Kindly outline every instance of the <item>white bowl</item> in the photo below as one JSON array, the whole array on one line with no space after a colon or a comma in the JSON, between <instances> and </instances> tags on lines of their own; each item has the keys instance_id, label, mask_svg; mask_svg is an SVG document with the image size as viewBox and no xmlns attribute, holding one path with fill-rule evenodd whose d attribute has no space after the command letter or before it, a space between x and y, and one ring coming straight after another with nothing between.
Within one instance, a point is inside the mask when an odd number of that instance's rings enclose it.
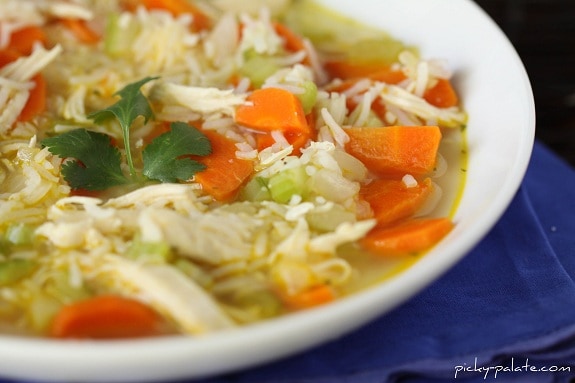
<instances>
[{"instance_id":1,"label":"white bowl","mask_svg":"<svg viewBox=\"0 0 575 383\"><path fill-rule=\"evenodd\" d=\"M385 313L423 289L458 261L483 238L504 212L520 185L529 161L534 138L535 123L533 99L529 81L521 61L510 43L496 25L476 4L469 0L323 0L326 4L347 14L386 30L406 43L418 46L424 58L445 58L457 74L457 86L469 117L468 132L469 160L465 190L455 217L456 227L437 247L405 272L376 287L326 306L273 320L231 332L215 334L199 338L179 337L113 342L62 342L51 340L0 336L0 376L22 379L76 381L154 381L177 378L206 376L256 365L298 352L346 333Z\"/></svg>"}]
</instances>

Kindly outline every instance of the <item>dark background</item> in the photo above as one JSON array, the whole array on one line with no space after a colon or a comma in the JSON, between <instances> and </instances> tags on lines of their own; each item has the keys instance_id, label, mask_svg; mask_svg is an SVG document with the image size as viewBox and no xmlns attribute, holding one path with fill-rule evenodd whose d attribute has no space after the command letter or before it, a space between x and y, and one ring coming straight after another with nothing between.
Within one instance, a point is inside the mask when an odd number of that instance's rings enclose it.
<instances>
[{"instance_id":1,"label":"dark background","mask_svg":"<svg viewBox=\"0 0 575 383\"><path fill-rule=\"evenodd\" d=\"M575 166L575 0L475 0L494 20L505 33L514 46L523 61L530 79L534 95L536 111L536 137L571 164Z\"/></svg>"}]
</instances>

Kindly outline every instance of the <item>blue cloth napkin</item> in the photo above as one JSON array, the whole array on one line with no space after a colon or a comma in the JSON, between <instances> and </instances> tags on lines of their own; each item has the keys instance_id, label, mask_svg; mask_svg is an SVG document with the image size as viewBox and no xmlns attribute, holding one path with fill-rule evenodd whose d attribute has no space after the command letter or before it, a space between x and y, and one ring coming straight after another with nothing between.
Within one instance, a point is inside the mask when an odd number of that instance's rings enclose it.
<instances>
[{"instance_id":1,"label":"blue cloth napkin","mask_svg":"<svg viewBox=\"0 0 575 383\"><path fill-rule=\"evenodd\" d=\"M303 353L262 366L193 382L202 383L413 383L459 381L469 383L490 381L503 382L569 382L575 375L575 171L540 143L536 142L530 166L520 189L505 214L484 240L450 271L421 293L388 314L352 333Z\"/></svg>"}]
</instances>

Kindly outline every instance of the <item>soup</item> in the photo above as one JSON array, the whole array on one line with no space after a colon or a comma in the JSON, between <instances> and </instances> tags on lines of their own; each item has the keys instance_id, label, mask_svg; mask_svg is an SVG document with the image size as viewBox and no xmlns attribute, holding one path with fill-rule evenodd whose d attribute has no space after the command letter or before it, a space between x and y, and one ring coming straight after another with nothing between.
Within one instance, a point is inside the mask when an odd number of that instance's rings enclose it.
<instances>
[{"instance_id":1,"label":"soup","mask_svg":"<svg viewBox=\"0 0 575 383\"><path fill-rule=\"evenodd\" d=\"M318 306L382 281L409 266L450 231L454 224L450 218L463 184L465 167L464 130L466 120L446 62L422 59L417 51L383 32L348 20L306 0L253 3L221 0L208 2L123 0L37 3L18 0L0 4L0 111L0 332L63 338L116 338L180 333L193 335L223 330Z\"/></svg>"}]
</instances>

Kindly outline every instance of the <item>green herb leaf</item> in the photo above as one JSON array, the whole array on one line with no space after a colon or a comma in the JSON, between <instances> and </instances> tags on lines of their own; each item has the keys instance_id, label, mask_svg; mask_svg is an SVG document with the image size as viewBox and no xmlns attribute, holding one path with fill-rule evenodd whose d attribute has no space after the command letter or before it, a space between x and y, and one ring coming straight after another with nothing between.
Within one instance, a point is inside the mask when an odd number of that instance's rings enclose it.
<instances>
[{"instance_id":1,"label":"green herb leaf","mask_svg":"<svg viewBox=\"0 0 575 383\"><path fill-rule=\"evenodd\" d=\"M62 165L62 173L65 179L73 189L102 190L130 182L121 170L121 155L118 149L112 145L111 136L83 129L76 129L54 137L44 139L41 144L46 146L50 152L63 158L72 158Z\"/></svg>"},{"instance_id":2,"label":"green herb leaf","mask_svg":"<svg viewBox=\"0 0 575 383\"><path fill-rule=\"evenodd\" d=\"M143 173L146 177L163 182L173 182L189 180L195 173L205 169L205 165L188 157L193 155L198 156L204 156L211 153L211 145L209 139L194 127L182 122L176 122L171 124L171 130L159 136L144 148L143 155L144 166Z\"/></svg>"},{"instance_id":3,"label":"green herb leaf","mask_svg":"<svg viewBox=\"0 0 575 383\"><path fill-rule=\"evenodd\" d=\"M141 93L140 88L146 83L158 77L146 77L146 78L128 85L116 93L122 98L116 103L105 109L89 114L88 118L93 119L95 123L99 124L111 117L116 117L121 125L125 147L127 160L130 170L130 174L134 177L135 171L130 146L130 128L135 119L140 116L143 116L146 123L153 116L153 112L149 103L145 96Z\"/></svg>"}]
</instances>

